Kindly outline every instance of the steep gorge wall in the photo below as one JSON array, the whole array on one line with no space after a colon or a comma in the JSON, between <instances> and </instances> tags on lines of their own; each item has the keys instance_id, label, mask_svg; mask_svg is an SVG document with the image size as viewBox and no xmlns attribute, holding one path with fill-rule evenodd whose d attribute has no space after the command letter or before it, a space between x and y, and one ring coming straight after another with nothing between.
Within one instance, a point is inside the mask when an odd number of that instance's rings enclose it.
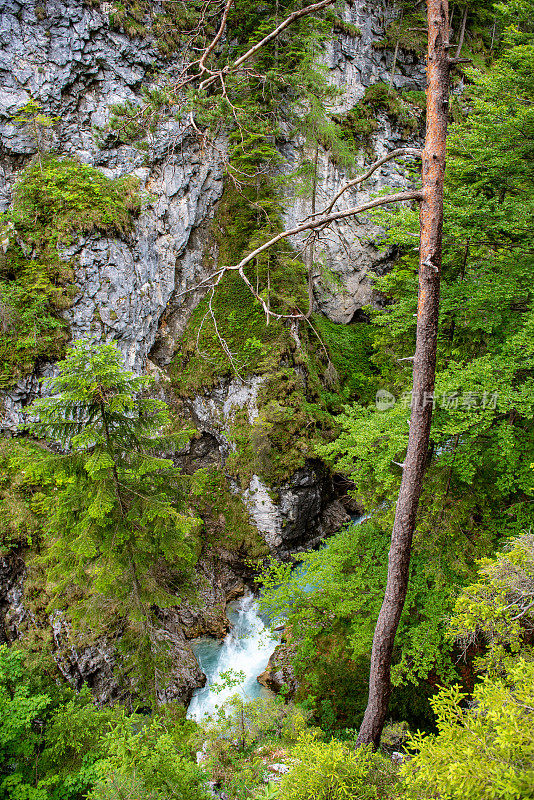
<instances>
[{"instance_id":1,"label":"steep gorge wall","mask_svg":"<svg viewBox=\"0 0 534 800\"><path fill-rule=\"evenodd\" d=\"M132 146L94 137L94 126L106 126L112 103L139 102L142 85L152 82L159 71L172 76L181 56L163 60L150 36L133 38L109 25L112 2L89 6L81 0L0 1L0 146L0 196L3 210L8 208L18 172L37 152L32 132L13 123L13 117L31 97L60 122L52 129L49 147L60 156L70 156L99 169L108 177L136 176L146 194L144 207L129 235L86 235L61 253L74 263L78 292L71 307L64 311L73 340L84 337L117 342L129 367L157 375L162 396L173 395L165 373L190 317L205 292L194 288L208 274L206 247L214 259L218 255L209 230L223 191L223 141L212 148L199 144L179 119L168 119L150 138L148 155ZM254 473L246 488L231 480L231 491L242 495L252 521L273 553L284 558L315 543L347 519L327 472L318 460L308 459L274 488ZM392 255L377 248L380 229L364 217L340 222L333 235L319 246L323 269L315 269L312 278L315 309L336 323L350 324L360 307L375 300L369 273L385 271ZM324 56L330 80L341 90L335 111L341 115L361 100L370 84L391 79L392 52L375 47L393 10L387 1L346 3L342 19L360 30L358 37L339 32ZM192 689L203 681L186 639L200 633L223 634L225 624L224 605L238 591L246 572L234 553L223 553L218 569L205 558L199 563L200 606L162 612L165 626L176 652L177 671L170 693L186 701ZM205 460L222 465L235 448L231 432L237 413L247 413L251 425L258 413L256 398L265 375L239 380L225 375L213 386L181 400L181 410L193 421L201 436L181 458L201 466ZM113 655L104 643L81 654L72 646L61 644L61 626L57 626L57 648L62 650L62 670L75 685L87 679L109 696ZM23 418L23 408L41 391L38 378L53 371L53 364L40 363L34 372L3 393L0 408L0 424L12 433ZM319 208L343 185L348 175L320 148L317 160L316 202ZM402 166L389 163L362 190L347 192L338 205L349 208L383 187L403 187L408 180ZM424 68L413 54L400 52L393 81L395 88L422 89ZM384 111L368 146L379 156L407 140ZM287 192L284 200L286 224L291 225L311 212L311 199ZM7 639L17 634L18 615L26 613L5 599ZM300 157L295 141L279 144L289 163ZM12 586L22 586L20 564ZM362 166L369 156L363 148L358 157Z\"/></svg>"},{"instance_id":2,"label":"steep gorge wall","mask_svg":"<svg viewBox=\"0 0 534 800\"><path fill-rule=\"evenodd\" d=\"M109 26L112 3L88 6L81 0L62 2L55 0L6 0L0 3L0 78L1 210L7 210L18 171L38 149L31 131L13 123L13 117L32 98L41 104L44 112L60 118L51 135L50 149L62 156L72 156L99 169L110 178L134 174L148 194L144 209L128 238L84 236L61 256L74 261L79 292L71 308L64 312L74 339L87 336L118 342L129 366L142 371L153 348L157 362L165 366L193 308L202 296L202 291L182 294L207 276L203 263L206 233L223 190L221 148L201 147L179 120L169 118L150 139L149 155L127 144L97 144L94 126L106 126L112 103L139 102L141 86L152 83L157 70L172 75L180 58L163 61L150 37L131 38ZM317 273L314 277L315 306L335 322L349 322L356 311L372 299L372 285L366 273L387 267L387 255L374 247L379 229L364 218L339 222L334 239L323 245L325 266L340 278L343 287L332 290ZM346 5L342 16L361 31L357 37L339 33L325 54L330 80L342 91L336 107L338 113L350 109L373 83L390 80L392 53L373 46L383 34L385 23L392 12L389 3L357 1ZM407 184L403 167L388 163L363 190L347 192L338 206L347 208L385 186L396 187ZM329 159L328 151L320 151L316 194L318 208L346 181L346 172ZM420 89L424 81L423 67L413 55L399 53L394 80L394 87ZM17 411L38 388L30 376L6 396L2 424L9 429L21 420ZM378 156L400 143L402 135L383 114L379 130L372 138L372 147ZM311 213L310 198L286 196L286 220L289 225ZM289 160L298 157L288 141Z\"/></svg>"}]
</instances>

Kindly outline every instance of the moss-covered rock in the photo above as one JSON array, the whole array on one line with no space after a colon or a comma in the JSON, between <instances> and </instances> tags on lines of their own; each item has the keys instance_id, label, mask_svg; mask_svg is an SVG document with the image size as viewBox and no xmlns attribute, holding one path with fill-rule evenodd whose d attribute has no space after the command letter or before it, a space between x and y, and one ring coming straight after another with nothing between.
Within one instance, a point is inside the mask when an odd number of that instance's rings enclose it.
<instances>
[{"instance_id":1,"label":"moss-covered rock","mask_svg":"<svg viewBox=\"0 0 534 800\"><path fill-rule=\"evenodd\" d=\"M394 125L400 129L404 138L408 138L414 135L421 127L424 117L424 111L426 104L423 99L425 93L412 91L398 92L382 82L377 82L366 89L364 96L354 107L344 114L335 116L334 120L339 125L345 139L355 147L361 147L380 126L378 116L380 112L386 113Z\"/></svg>"},{"instance_id":2,"label":"moss-covered rock","mask_svg":"<svg viewBox=\"0 0 534 800\"><path fill-rule=\"evenodd\" d=\"M111 180L96 169L71 159L40 156L22 170L15 185L12 205L1 221L6 250L0 257L0 326L2 333L0 348L0 388L9 388L20 378L32 372L37 359L55 360L61 357L69 337L68 325L57 313L68 308L79 291L74 281L73 265L62 258L61 251L72 243L79 234L95 231L125 235L132 227L133 215L139 211L141 203L138 180L132 177Z\"/></svg>"}]
</instances>

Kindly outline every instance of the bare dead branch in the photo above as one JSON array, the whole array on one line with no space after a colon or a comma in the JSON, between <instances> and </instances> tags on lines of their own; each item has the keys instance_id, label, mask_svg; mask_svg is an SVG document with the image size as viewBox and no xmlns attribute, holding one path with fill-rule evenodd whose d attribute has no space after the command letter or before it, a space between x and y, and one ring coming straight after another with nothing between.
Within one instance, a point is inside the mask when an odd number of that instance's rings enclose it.
<instances>
[{"instance_id":1,"label":"bare dead branch","mask_svg":"<svg viewBox=\"0 0 534 800\"><path fill-rule=\"evenodd\" d=\"M304 16L310 15L332 4L336 0L322 0L290 14L274 29L245 53L233 62L218 70L210 70L206 63L207 59L213 52L223 36L226 26L229 13L234 0L226 0L222 19L216 34L208 46L204 49L200 58L185 64L180 72L180 77L170 89L171 104L178 103L181 91L186 87L199 81L198 89L203 90L217 82L221 82L224 96L236 117L236 110L229 100L224 83L225 76L236 71L257 52L272 40L276 40L280 33L298 19ZM140 105L134 114L131 114L123 125L114 129L117 134L125 131L128 124L134 122L139 123L146 119L146 115L150 113L149 119L158 116L156 112L150 112L151 104L147 102ZM192 114L189 122L198 134L198 128L192 122ZM209 77L200 80L205 73L209 73Z\"/></svg>"},{"instance_id":2,"label":"bare dead branch","mask_svg":"<svg viewBox=\"0 0 534 800\"><path fill-rule=\"evenodd\" d=\"M455 55L455 59L459 59L461 55L461 52L465 36L467 19L469 11L469 6L465 6L464 11L459 34L459 38L457 48Z\"/></svg>"},{"instance_id":3,"label":"bare dead branch","mask_svg":"<svg viewBox=\"0 0 534 800\"><path fill-rule=\"evenodd\" d=\"M391 203L414 200L421 201L425 198L420 190L411 190L377 198L359 206L323 215L315 219L309 219L293 228L289 229L278 234L250 253L237 265L225 268L236 270L244 277L243 268L259 254L285 238L296 235L305 231L323 227L339 220L359 214L376 207Z\"/></svg>"},{"instance_id":4,"label":"bare dead branch","mask_svg":"<svg viewBox=\"0 0 534 800\"><path fill-rule=\"evenodd\" d=\"M273 317L280 320L287 319L307 319L307 315L298 310L288 314L274 312L259 292L253 285L245 273L244 268L261 253L280 241L305 231L313 231L345 218L359 214L376 207L392 203L414 200L423 201L423 195L421 191L407 191L377 198L359 206L325 215L315 219L310 219L293 228L282 232L273 237L250 253L236 265L222 267L195 286L182 291L177 296L193 292L204 286L209 287L210 295L209 308L201 324L202 326L207 316L211 316L216 326L213 310L211 304L215 288L221 281L225 273L229 271L237 271L251 293L262 307L267 319ZM227 346L216 327L216 335L235 369L232 354L227 350Z\"/></svg>"},{"instance_id":5,"label":"bare dead branch","mask_svg":"<svg viewBox=\"0 0 534 800\"><path fill-rule=\"evenodd\" d=\"M202 72L207 71L211 72L205 65L206 60L211 53L213 51L223 35L225 29L228 16L230 9L233 4L234 0L227 0L219 28L214 38L204 52L199 62L199 67Z\"/></svg>"},{"instance_id":6,"label":"bare dead branch","mask_svg":"<svg viewBox=\"0 0 534 800\"><path fill-rule=\"evenodd\" d=\"M216 81L219 75L224 75L237 69L263 47L271 41L279 36L279 34L295 21L304 16L312 14L332 4L336 0L319 0L321 1L294 12L289 15L272 31L240 57L231 64L223 68L220 72L215 74L201 82L198 89L204 89Z\"/></svg>"},{"instance_id":7,"label":"bare dead branch","mask_svg":"<svg viewBox=\"0 0 534 800\"><path fill-rule=\"evenodd\" d=\"M395 158L407 156L409 157L422 158L422 151L412 148L400 148L392 151L382 158L372 164L366 172L346 183L333 198L328 205L319 213L322 214L330 213L335 204L346 190L363 182L368 178L382 165Z\"/></svg>"}]
</instances>

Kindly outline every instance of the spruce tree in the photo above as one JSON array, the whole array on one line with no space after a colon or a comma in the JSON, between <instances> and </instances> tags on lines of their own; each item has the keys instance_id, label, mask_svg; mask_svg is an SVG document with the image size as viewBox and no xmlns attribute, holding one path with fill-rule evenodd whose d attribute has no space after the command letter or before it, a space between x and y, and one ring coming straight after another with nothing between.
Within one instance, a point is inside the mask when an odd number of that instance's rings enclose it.
<instances>
[{"instance_id":1,"label":"spruce tree","mask_svg":"<svg viewBox=\"0 0 534 800\"><path fill-rule=\"evenodd\" d=\"M170 423L169 411L165 403L145 395L151 380L123 369L120 351L112 344L97 345L83 340L75 344L58 367L58 376L47 380L51 396L38 400L28 409L35 420L26 426L32 435L49 443L52 451L45 459L29 455L24 466L28 480L49 487L42 500L47 588L52 597L52 610L68 606L69 618L91 624L93 634L114 629L120 633L121 647L140 673L134 678L140 689L140 675L149 676L152 695L161 687L160 670L164 653L163 636L157 622L157 608L178 604L196 558L200 520L193 516L187 505L188 479L161 453L182 446L190 432L164 436L162 432Z\"/></svg>"}]
</instances>

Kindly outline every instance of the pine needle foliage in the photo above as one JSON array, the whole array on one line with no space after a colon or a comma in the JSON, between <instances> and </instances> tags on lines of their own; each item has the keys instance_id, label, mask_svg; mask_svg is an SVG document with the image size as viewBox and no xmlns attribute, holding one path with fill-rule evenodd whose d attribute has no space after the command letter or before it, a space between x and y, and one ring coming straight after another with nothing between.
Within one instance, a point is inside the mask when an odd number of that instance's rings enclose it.
<instances>
[{"instance_id":1,"label":"pine needle foliage","mask_svg":"<svg viewBox=\"0 0 534 800\"><path fill-rule=\"evenodd\" d=\"M122 641L137 650L136 658L151 671L153 694L158 688L163 648L158 630L157 608L178 604L197 556L199 520L190 513L186 499L188 491L195 491L192 480L182 475L170 458L162 458L160 453L183 446L190 432L165 436L162 431L170 422L166 404L143 394L150 381L123 369L120 351L112 344L97 345L83 340L75 344L59 366L59 375L47 382L52 396L37 400L29 409L35 420L27 425L28 432L53 444L54 451L46 459L27 457L23 466L28 480L54 489L43 498L45 560L52 610L68 606L69 615L77 622L90 622L97 634L115 623L122 634Z\"/></svg>"}]
</instances>

